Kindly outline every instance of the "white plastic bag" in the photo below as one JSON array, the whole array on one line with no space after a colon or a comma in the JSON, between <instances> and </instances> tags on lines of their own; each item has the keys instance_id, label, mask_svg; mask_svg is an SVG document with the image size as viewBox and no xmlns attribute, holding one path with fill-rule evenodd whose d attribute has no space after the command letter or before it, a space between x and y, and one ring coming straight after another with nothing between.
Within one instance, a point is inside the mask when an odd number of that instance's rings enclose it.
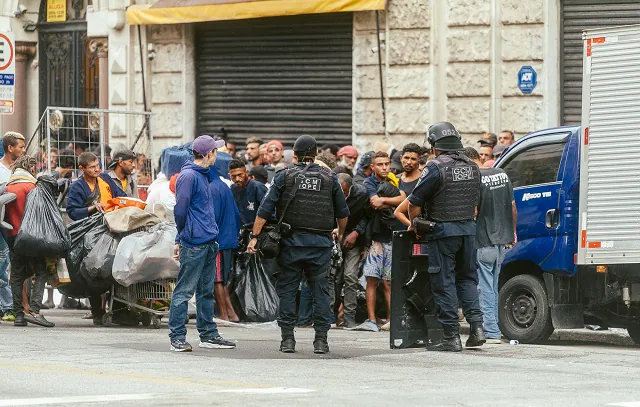
<instances>
[{"instance_id":1,"label":"white plastic bag","mask_svg":"<svg viewBox=\"0 0 640 407\"><path fill-rule=\"evenodd\" d=\"M123 238L118 246L113 264L112 273L115 280L120 284L127 287L135 283L170 278L177 278L179 271L179 264L173 257L173 252L177 230L173 223L163 222L144 232L138 232Z\"/></svg>"}]
</instances>

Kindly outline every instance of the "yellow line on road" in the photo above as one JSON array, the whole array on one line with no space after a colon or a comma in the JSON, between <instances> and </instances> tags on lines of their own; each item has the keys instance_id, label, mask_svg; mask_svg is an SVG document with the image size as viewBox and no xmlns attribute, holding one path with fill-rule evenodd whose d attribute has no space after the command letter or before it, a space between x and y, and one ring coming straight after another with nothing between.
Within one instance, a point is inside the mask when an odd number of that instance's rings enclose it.
<instances>
[{"instance_id":1,"label":"yellow line on road","mask_svg":"<svg viewBox=\"0 0 640 407\"><path fill-rule=\"evenodd\" d=\"M0 369L46 373L51 373L62 374L70 376L91 376L103 378L125 379L148 383L191 386L211 388L220 388L225 386L248 387L256 388L257 387L265 388L272 387L263 384L259 384L244 382L193 378L145 373L121 372L87 368L74 367L59 365L13 362L6 362L0 361Z\"/></svg>"}]
</instances>

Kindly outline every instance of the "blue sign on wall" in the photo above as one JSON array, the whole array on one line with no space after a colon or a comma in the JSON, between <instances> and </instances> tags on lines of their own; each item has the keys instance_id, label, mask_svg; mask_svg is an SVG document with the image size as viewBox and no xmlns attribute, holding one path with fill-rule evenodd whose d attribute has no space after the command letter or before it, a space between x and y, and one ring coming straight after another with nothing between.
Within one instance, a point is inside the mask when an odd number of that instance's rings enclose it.
<instances>
[{"instance_id":1,"label":"blue sign on wall","mask_svg":"<svg viewBox=\"0 0 640 407\"><path fill-rule=\"evenodd\" d=\"M535 88L537 84L537 74L535 70L530 66L522 66L518 73L518 86L523 94L531 94Z\"/></svg>"}]
</instances>

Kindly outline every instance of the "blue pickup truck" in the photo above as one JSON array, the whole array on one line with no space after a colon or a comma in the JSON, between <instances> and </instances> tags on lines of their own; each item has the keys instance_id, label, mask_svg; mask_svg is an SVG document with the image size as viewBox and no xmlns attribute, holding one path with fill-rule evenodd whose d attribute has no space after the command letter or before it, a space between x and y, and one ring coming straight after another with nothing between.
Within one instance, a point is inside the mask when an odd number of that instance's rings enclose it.
<instances>
[{"instance_id":1,"label":"blue pickup truck","mask_svg":"<svg viewBox=\"0 0 640 407\"><path fill-rule=\"evenodd\" d=\"M529 343L546 340L556 328L583 328L586 321L594 324L627 328L632 339L640 345L640 306L636 300L640 300L640 264L629 263L609 264L605 260L578 262L578 253L584 240L580 228L580 196L588 192L580 188L580 172L584 133L580 127L562 127L537 132L527 135L508 148L494 165L507 173L514 187L514 197L518 212L517 230L518 242L507 253L500 272L499 319L501 328L506 337ZM615 201L615 196L610 196L611 206Z\"/></svg>"}]
</instances>

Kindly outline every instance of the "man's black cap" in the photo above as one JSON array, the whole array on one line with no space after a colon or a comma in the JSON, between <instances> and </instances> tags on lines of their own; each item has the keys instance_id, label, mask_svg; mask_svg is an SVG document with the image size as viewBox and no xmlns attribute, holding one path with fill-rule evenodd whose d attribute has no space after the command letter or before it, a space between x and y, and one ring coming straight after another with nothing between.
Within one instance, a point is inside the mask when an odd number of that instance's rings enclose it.
<instances>
[{"instance_id":1,"label":"man's black cap","mask_svg":"<svg viewBox=\"0 0 640 407\"><path fill-rule=\"evenodd\" d=\"M113 156L113 160L108 169L112 169L116 167L118 162L122 160L127 160L134 159L138 156L133 151L129 150L120 150L115 152Z\"/></svg>"},{"instance_id":2,"label":"man's black cap","mask_svg":"<svg viewBox=\"0 0 640 407\"><path fill-rule=\"evenodd\" d=\"M370 167L372 165L373 161L373 156L375 153L374 151L370 151L365 153L361 156L361 157L359 165L361 169L362 168Z\"/></svg>"}]
</instances>

